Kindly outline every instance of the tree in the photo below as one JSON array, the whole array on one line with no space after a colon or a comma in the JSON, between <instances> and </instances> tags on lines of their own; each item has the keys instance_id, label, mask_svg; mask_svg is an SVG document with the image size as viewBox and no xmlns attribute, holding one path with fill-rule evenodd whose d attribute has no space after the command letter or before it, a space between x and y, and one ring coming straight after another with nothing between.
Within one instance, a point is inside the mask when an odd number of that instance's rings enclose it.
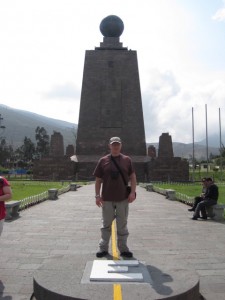
<instances>
[{"instance_id":1,"label":"tree","mask_svg":"<svg viewBox=\"0 0 225 300\"><path fill-rule=\"evenodd\" d=\"M9 161L12 156L13 158L13 149L11 145L7 145L7 144L4 138L3 137L0 141L0 165L5 166L7 166L7 161Z\"/></svg>"},{"instance_id":2,"label":"tree","mask_svg":"<svg viewBox=\"0 0 225 300\"><path fill-rule=\"evenodd\" d=\"M50 144L49 139L49 134L48 136L47 132L44 127L40 127L38 126L35 131L35 138L37 142L36 151L39 156L40 157L49 155Z\"/></svg>"},{"instance_id":3,"label":"tree","mask_svg":"<svg viewBox=\"0 0 225 300\"><path fill-rule=\"evenodd\" d=\"M16 153L20 160L23 160L24 162L28 162L32 160L36 150L35 151L35 146L33 142L32 142L30 138L28 138L25 136L24 140L24 144L16 150Z\"/></svg>"}]
</instances>

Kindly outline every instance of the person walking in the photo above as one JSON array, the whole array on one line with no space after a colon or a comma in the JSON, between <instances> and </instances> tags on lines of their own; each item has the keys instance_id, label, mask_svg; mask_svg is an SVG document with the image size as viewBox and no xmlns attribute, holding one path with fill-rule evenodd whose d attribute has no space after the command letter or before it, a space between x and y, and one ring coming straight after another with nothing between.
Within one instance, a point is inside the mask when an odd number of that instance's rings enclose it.
<instances>
[{"instance_id":1,"label":"person walking","mask_svg":"<svg viewBox=\"0 0 225 300\"><path fill-rule=\"evenodd\" d=\"M206 207L209 207L217 204L217 202L219 195L218 186L213 182L212 178L206 178L206 185L207 189L203 200L200 202L198 204L193 215L192 220L198 220L196 219L200 218L200 211L203 219L207 220Z\"/></svg>"},{"instance_id":2,"label":"person walking","mask_svg":"<svg viewBox=\"0 0 225 300\"><path fill-rule=\"evenodd\" d=\"M130 157L122 154L121 152L122 146L122 140L118 137L112 137L109 141L110 154L103 157L99 160L93 174L96 178L95 183L96 201L96 205L102 208L102 217L101 238L99 244L99 249L95 256L100 258L108 255L109 242L111 235L111 228L113 220L116 219L117 233L117 246L122 257L126 257L128 258L133 257L133 253L129 249L127 245L127 239L129 234L127 226L129 203L132 203L136 198L136 176L132 162ZM128 187L128 183L130 180L130 187Z\"/></svg>"},{"instance_id":3,"label":"person walking","mask_svg":"<svg viewBox=\"0 0 225 300\"><path fill-rule=\"evenodd\" d=\"M4 221L6 214L5 201L10 200L12 196L12 193L9 182L4 178L5 177L0 176L0 237L3 230Z\"/></svg>"}]
</instances>

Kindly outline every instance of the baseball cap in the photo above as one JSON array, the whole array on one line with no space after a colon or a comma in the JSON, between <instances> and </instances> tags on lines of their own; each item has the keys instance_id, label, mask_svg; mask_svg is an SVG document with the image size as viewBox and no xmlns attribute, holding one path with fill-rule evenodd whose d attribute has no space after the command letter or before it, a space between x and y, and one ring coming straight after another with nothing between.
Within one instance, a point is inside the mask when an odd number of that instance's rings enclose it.
<instances>
[{"instance_id":1,"label":"baseball cap","mask_svg":"<svg viewBox=\"0 0 225 300\"><path fill-rule=\"evenodd\" d=\"M122 143L120 138L118 137L112 137L111 139L110 137L109 144L117 143L121 143L120 144Z\"/></svg>"}]
</instances>

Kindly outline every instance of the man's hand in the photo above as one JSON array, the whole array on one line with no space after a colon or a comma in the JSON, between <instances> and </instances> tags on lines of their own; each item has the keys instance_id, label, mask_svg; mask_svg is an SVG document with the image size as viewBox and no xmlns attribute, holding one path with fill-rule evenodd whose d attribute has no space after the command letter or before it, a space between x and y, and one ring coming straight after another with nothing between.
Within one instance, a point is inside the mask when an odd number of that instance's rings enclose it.
<instances>
[{"instance_id":1,"label":"man's hand","mask_svg":"<svg viewBox=\"0 0 225 300\"><path fill-rule=\"evenodd\" d=\"M104 202L101 197L97 197L96 200L96 204L98 207L102 207L103 206L103 202Z\"/></svg>"},{"instance_id":2,"label":"man's hand","mask_svg":"<svg viewBox=\"0 0 225 300\"><path fill-rule=\"evenodd\" d=\"M132 203L136 198L135 193L131 192L128 197L128 203Z\"/></svg>"}]
</instances>

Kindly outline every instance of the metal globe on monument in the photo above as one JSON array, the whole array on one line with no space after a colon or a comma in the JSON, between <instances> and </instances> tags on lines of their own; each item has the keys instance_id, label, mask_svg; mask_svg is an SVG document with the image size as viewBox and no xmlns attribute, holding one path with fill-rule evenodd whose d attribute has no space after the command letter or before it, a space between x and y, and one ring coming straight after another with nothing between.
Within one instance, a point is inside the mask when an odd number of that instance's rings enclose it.
<instances>
[{"instance_id":1,"label":"metal globe on monument","mask_svg":"<svg viewBox=\"0 0 225 300\"><path fill-rule=\"evenodd\" d=\"M124 26L123 22L119 17L114 15L110 15L103 19L100 24L100 30L103 36L106 37L120 37L123 32L124 28Z\"/></svg>"}]
</instances>

